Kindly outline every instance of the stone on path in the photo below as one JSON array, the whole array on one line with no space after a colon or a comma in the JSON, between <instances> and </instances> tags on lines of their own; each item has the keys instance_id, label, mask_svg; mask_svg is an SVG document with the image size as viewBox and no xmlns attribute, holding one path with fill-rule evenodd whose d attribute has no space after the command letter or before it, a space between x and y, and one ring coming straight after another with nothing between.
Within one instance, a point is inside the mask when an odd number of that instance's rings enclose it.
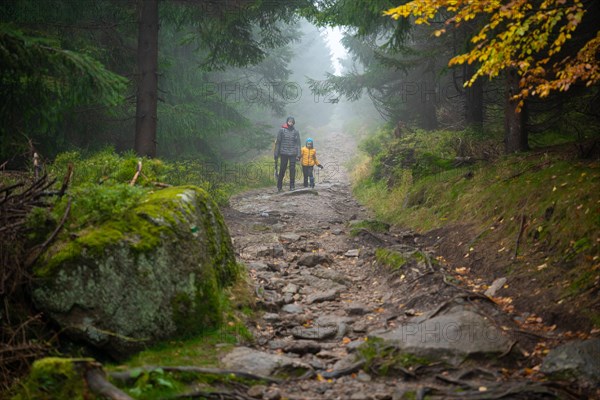
<instances>
[{"instance_id":1,"label":"stone on path","mask_svg":"<svg viewBox=\"0 0 600 400\"><path fill-rule=\"evenodd\" d=\"M266 263L260 262L252 262L248 264L248 268L251 269L253 269L257 271L261 271L268 270L269 268L269 267Z\"/></svg>"},{"instance_id":2,"label":"stone on path","mask_svg":"<svg viewBox=\"0 0 600 400\"><path fill-rule=\"evenodd\" d=\"M322 292L318 292L307 296L306 301L305 299L306 304L311 304L319 302L330 301L336 300L339 294L338 290L334 289L330 289L330 290Z\"/></svg>"},{"instance_id":3,"label":"stone on path","mask_svg":"<svg viewBox=\"0 0 600 400\"><path fill-rule=\"evenodd\" d=\"M511 348L511 342L499 328L482 315L466 309L456 309L447 314L439 315L429 319L404 323L392 330L386 331L377 331L370 334L369 338L380 338L403 352L430 360L444 360L454 364L457 364L471 357L502 354Z\"/></svg>"},{"instance_id":4,"label":"stone on path","mask_svg":"<svg viewBox=\"0 0 600 400\"><path fill-rule=\"evenodd\" d=\"M333 261L329 255L321 253L304 253L300 258L297 263L298 265L302 266L313 267L319 264L328 264L326 265L332 264Z\"/></svg>"},{"instance_id":5,"label":"stone on path","mask_svg":"<svg viewBox=\"0 0 600 400\"><path fill-rule=\"evenodd\" d=\"M314 354L318 353L322 348L321 344L315 341L311 340L274 340L269 343L270 349L275 350L281 350L287 353L293 353L302 355L307 353Z\"/></svg>"},{"instance_id":6,"label":"stone on path","mask_svg":"<svg viewBox=\"0 0 600 400\"><path fill-rule=\"evenodd\" d=\"M359 249L349 249L344 255L347 257L358 257L360 253Z\"/></svg>"},{"instance_id":7,"label":"stone on path","mask_svg":"<svg viewBox=\"0 0 600 400\"><path fill-rule=\"evenodd\" d=\"M307 328L300 326L295 326L291 331L292 335L296 338L300 339L317 340L322 340L330 338L336 335L338 331L338 326L318 326Z\"/></svg>"},{"instance_id":8,"label":"stone on path","mask_svg":"<svg viewBox=\"0 0 600 400\"><path fill-rule=\"evenodd\" d=\"M294 233L284 233L280 235L279 236L279 240L282 241L294 242L299 241L302 237L301 235Z\"/></svg>"},{"instance_id":9,"label":"stone on path","mask_svg":"<svg viewBox=\"0 0 600 400\"><path fill-rule=\"evenodd\" d=\"M287 304L282 307L282 311L287 313L294 314L300 314L304 312L304 308L299 304L294 303L290 304Z\"/></svg>"},{"instance_id":10,"label":"stone on path","mask_svg":"<svg viewBox=\"0 0 600 400\"><path fill-rule=\"evenodd\" d=\"M267 353L245 347L237 347L220 360L226 369L243 371L259 375L283 378L300 376L312 370L311 366L296 359L281 355Z\"/></svg>"},{"instance_id":11,"label":"stone on path","mask_svg":"<svg viewBox=\"0 0 600 400\"><path fill-rule=\"evenodd\" d=\"M579 377L583 375L595 385L600 385L600 338L595 338L585 341L576 341L567 343L551 350L542 362L541 372L549 375L553 375L565 377Z\"/></svg>"},{"instance_id":12,"label":"stone on path","mask_svg":"<svg viewBox=\"0 0 600 400\"><path fill-rule=\"evenodd\" d=\"M358 316L366 314L370 312L370 311L369 307L364 304L356 302L352 302L348 304L347 304L345 308L347 314L351 316Z\"/></svg>"},{"instance_id":13,"label":"stone on path","mask_svg":"<svg viewBox=\"0 0 600 400\"><path fill-rule=\"evenodd\" d=\"M497 291L503 287L507 280L504 276L495 280L494 281L490 287L486 290L484 294L489 297L493 297L496 293Z\"/></svg>"}]
</instances>

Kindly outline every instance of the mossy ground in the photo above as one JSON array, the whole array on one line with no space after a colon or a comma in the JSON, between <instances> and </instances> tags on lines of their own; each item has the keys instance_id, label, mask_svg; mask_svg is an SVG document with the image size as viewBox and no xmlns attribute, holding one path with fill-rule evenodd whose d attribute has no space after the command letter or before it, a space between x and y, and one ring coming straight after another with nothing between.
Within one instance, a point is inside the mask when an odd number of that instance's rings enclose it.
<instances>
[{"instance_id":1,"label":"mossy ground","mask_svg":"<svg viewBox=\"0 0 600 400\"><path fill-rule=\"evenodd\" d=\"M406 152L394 152L402 146L380 146L372 156L363 156L354 173L354 191L359 200L374 210L378 218L432 237L432 243L438 241L438 253L457 267L469 267L474 279L489 285L496 277L505 276L510 280L505 292L522 311L539 313L551 324L556 323L564 329L590 329L590 325L599 326L600 315L594 306L592 295L600 283L600 163L595 159L590 160L578 159L575 145L566 144L508 156L499 156L492 161L453 167L432 164L430 158L419 156L419 145L415 145L414 163L401 168ZM423 167L416 175L413 166L419 164L436 165L436 173L423 174ZM396 169L387 171L380 160L394 157ZM411 140L420 140L417 133ZM430 144L429 149L438 148Z\"/></svg>"},{"instance_id":2,"label":"mossy ground","mask_svg":"<svg viewBox=\"0 0 600 400\"><path fill-rule=\"evenodd\" d=\"M79 370L76 366L78 361L86 363L94 360L90 359L73 359L53 357L51 358L45 358L35 361L32 367L31 372L25 381L20 384L11 400L74 399L72 400L87 399L92 400L96 398L89 390L84 383L83 374L84 370Z\"/></svg>"},{"instance_id":3,"label":"mossy ground","mask_svg":"<svg viewBox=\"0 0 600 400\"><path fill-rule=\"evenodd\" d=\"M381 339L374 338L366 341L358 347L357 352L360 358L365 361L365 369L372 373L383 376L397 374L403 369L408 370L419 366L430 365L431 361L407 353L403 353L396 348L387 344Z\"/></svg>"}]
</instances>

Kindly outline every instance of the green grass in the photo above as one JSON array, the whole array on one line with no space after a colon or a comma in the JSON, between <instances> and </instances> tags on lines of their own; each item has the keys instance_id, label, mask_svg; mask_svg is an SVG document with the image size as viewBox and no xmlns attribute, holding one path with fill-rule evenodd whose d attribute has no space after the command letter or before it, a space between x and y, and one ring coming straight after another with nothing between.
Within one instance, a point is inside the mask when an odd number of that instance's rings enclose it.
<instances>
[{"instance_id":1,"label":"green grass","mask_svg":"<svg viewBox=\"0 0 600 400\"><path fill-rule=\"evenodd\" d=\"M456 167L446 164L436 172L415 166L422 162L432 166L430 154L436 155L433 159L454 158L452 153L436 152L440 144L454 143L446 133L427 135L421 131L400 143L378 132L379 140L389 141L387 145L370 144L368 149L381 151L370 156L361 155L353 175L353 190L359 201L374 211L377 218L421 233L448 227L459 227L470 231L462 244L488 251L492 248L505 249L500 273L528 280L535 278L543 288L554 287L566 297L586 295L596 280L598 262L600 256L600 163L596 160L579 160L570 145L556 145L557 139L546 135L540 142L555 144L551 148L507 156L499 155L492 160ZM398 168L406 159L407 150L403 146L413 149L412 162ZM597 313L582 309L592 321L599 320ZM380 251L378 257L390 265L389 256ZM477 142L473 141L468 150L477 155ZM546 267L541 274L536 267L545 263ZM515 241L521 231L518 249ZM425 147L429 154L421 152Z\"/></svg>"},{"instance_id":2,"label":"green grass","mask_svg":"<svg viewBox=\"0 0 600 400\"><path fill-rule=\"evenodd\" d=\"M153 366L214 366L218 364L218 358L221 352L230 349L237 343L247 338L248 332L243 326L236 325L232 327L227 326L209 331L207 331L196 337L186 340L169 341L152 348L143 351L133 357L125 363L128 369L138 367L150 365ZM110 368L119 369L116 365Z\"/></svg>"},{"instance_id":3,"label":"green grass","mask_svg":"<svg viewBox=\"0 0 600 400\"><path fill-rule=\"evenodd\" d=\"M381 221L375 220L364 220L351 224L350 236L356 236L364 229L374 232L386 232L390 229L390 225Z\"/></svg>"},{"instance_id":4,"label":"green grass","mask_svg":"<svg viewBox=\"0 0 600 400\"><path fill-rule=\"evenodd\" d=\"M598 253L597 233L600 227L598 208L600 203L600 169L597 163L574 160L564 160L556 156L542 153L507 156L494 163L482 163L471 167L472 178L465 178L466 168L450 170L424 177L410 185L402 185L388 188L382 180L376 180L370 175L368 166L363 168L368 172L355 178L354 191L359 200L374 210L378 218L422 232L441 227L450 223L464 223L474 225L479 231L499 220L507 235L516 235L520 226L521 216L527 216L527 225L524 234L527 243L531 245L549 240L557 248L557 254L569 255L573 253L593 255Z\"/></svg>"}]
</instances>

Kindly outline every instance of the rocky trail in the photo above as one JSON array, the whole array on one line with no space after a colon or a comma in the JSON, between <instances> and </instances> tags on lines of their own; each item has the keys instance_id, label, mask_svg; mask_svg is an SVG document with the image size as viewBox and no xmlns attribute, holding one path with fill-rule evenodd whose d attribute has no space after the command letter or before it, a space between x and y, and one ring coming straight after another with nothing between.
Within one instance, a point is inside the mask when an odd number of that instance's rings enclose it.
<instances>
[{"instance_id":1,"label":"rocky trail","mask_svg":"<svg viewBox=\"0 0 600 400\"><path fill-rule=\"evenodd\" d=\"M252 343L238 346L223 358L223 367L270 377L271 383L252 386L239 398L278 399L341 399L346 400L427 398L494 399L580 399L590 387L576 380L549 380L539 371L541 359L536 352L537 342L553 340L544 334L525 330L492 299L493 292L479 293L462 286L453 276L452 269L436 252L437 239L381 224L373 227L369 213L352 198L348 177L342 166L354 151L352 140L340 132L316 142L319 159L326 167L320 173L315 190L305 189L276 193L276 187L248 192L231 199L231 206L223 211L239 260L247 266L255 288L260 317L250 328L256 338ZM544 367L550 373L555 363L547 360ZM301 173L295 183L301 187ZM585 356L588 349L578 351Z\"/></svg>"}]
</instances>

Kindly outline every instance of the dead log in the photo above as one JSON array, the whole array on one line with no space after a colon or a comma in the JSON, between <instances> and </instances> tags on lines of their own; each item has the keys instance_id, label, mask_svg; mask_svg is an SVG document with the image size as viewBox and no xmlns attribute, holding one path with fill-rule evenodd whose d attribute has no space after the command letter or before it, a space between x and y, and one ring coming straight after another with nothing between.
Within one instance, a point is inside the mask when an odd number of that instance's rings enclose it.
<instances>
[{"instance_id":1,"label":"dead log","mask_svg":"<svg viewBox=\"0 0 600 400\"><path fill-rule=\"evenodd\" d=\"M107 398L113 400L134 400L134 399L113 385L106 379L106 375L101 367L90 364L90 368L85 373L85 379L90 390L95 394L103 398Z\"/></svg>"}]
</instances>

